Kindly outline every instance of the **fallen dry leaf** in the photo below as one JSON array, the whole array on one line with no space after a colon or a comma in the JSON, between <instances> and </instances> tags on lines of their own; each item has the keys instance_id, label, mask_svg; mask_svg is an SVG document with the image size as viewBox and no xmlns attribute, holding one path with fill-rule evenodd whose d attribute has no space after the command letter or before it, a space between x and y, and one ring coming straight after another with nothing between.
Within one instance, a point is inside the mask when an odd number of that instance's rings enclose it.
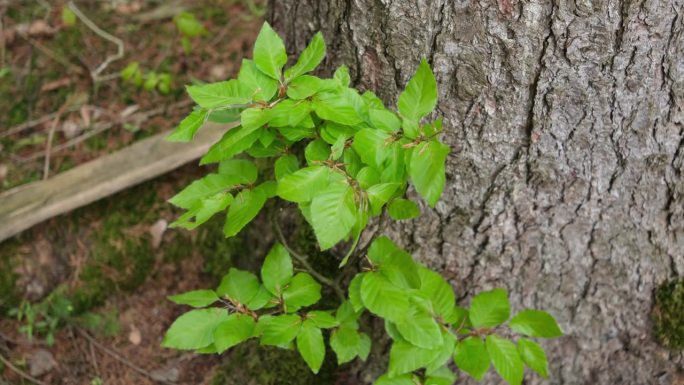
<instances>
[{"instance_id":1,"label":"fallen dry leaf","mask_svg":"<svg viewBox=\"0 0 684 385\"><path fill-rule=\"evenodd\" d=\"M155 250L160 246L164 234L168 226L168 222L164 219L161 219L156 222L149 228L149 232L152 238L152 246Z\"/></svg>"},{"instance_id":2,"label":"fallen dry leaf","mask_svg":"<svg viewBox=\"0 0 684 385\"><path fill-rule=\"evenodd\" d=\"M141 333L139 329L135 326L131 324L131 330L130 330L128 338L131 343L137 346L141 343L142 339Z\"/></svg>"}]
</instances>

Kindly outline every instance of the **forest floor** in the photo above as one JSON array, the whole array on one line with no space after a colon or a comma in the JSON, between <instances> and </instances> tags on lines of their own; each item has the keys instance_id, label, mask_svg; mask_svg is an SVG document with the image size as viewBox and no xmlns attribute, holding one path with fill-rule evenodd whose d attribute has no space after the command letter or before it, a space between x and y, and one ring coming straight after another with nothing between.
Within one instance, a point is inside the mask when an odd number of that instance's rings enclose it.
<instances>
[{"instance_id":1,"label":"forest floor","mask_svg":"<svg viewBox=\"0 0 684 385\"><path fill-rule=\"evenodd\" d=\"M193 232L165 228L179 213L165 202L190 181L207 171L195 166L186 166L164 176L46 222L0 244L0 384L75 384L106 385L175 383L180 384L342 384L343 372L332 364L331 356L319 376L312 375L294 352L258 347L250 343L221 356L184 353L159 347L165 330L185 309L165 299L170 295L189 290L214 286L231 265L265 254L246 238L224 239L220 218ZM182 85L200 81L215 81L234 76L243 56L248 55L263 16L263 6L250 0L124 1L75 1L78 8L95 24L124 42L124 57L110 63L95 80L90 74L117 48L64 9L67 2L0 2L0 191L42 178L49 132L54 130L49 173L55 174L172 127L190 110ZM184 37L174 17L184 10L207 31L183 44ZM134 62L141 70L142 84L124 80L119 74ZM197 24L184 19L185 29L197 29Z\"/></svg>"}]
</instances>

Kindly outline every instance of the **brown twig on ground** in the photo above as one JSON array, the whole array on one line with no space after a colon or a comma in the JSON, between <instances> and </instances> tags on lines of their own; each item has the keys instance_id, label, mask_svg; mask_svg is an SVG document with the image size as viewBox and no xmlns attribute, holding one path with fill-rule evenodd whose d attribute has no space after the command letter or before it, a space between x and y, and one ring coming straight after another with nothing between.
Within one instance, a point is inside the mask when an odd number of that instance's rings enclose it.
<instances>
[{"instance_id":1,"label":"brown twig on ground","mask_svg":"<svg viewBox=\"0 0 684 385\"><path fill-rule=\"evenodd\" d=\"M49 130L48 135L46 142L45 152L44 157L43 180L46 180L49 176L50 161L51 157L52 144L55 132L61 116L64 112L68 105L68 103L66 103L61 106L57 112L55 117L53 120Z\"/></svg>"},{"instance_id":2,"label":"brown twig on ground","mask_svg":"<svg viewBox=\"0 0 684 385\"><path fill-rule=\"evenodd\" d=\"M308 257L299 253L290 247L277 220L277 212L273 217L272 221L276 236L280 242L285 248L291 256L295 258L304 268L308 272L322 283L332 288L335 293L341 301L345 300L344 292L336 282L324 276L314 269L308 262Z\"/></svg>"},{"instance_id":3,"label":"brown twig on ground","mask_svg":"<svg viewBox=\"0 0 684 385\"><path fill-rule=\"evenodd\" d=\"M113 76L107 76L101 77L100 73L105 70L110 63L111 63L124 57L124 42L116 36L114 36L103 30L93 22L77 7L73 1L69 1L68 6L80 20L82 22L89 28L99 36L108 41L117 45L117 53L106 57L105 61L100 64L95 70L91 71L91 76L94 82L96 82L111 79Z\"/></svg>"},{"instance_id":4,"label":"brown twig on ground","mask_svg":"<svg viewBox=\"0 0 684 385\"><path fill-rule=\"evenodd\" d=\"M2 355L0 353L0 362L1 362L11 370L26 380L38 385L48 385L47 383L37 379L31 376L20 369L18 368L14 365Z\"/></svg>"},{"instance_id":5,"label":"brown twig on ground","mask_svg":"<svg viewBox=\"0 0 684 385\"><path fill-rule=\"evenodd\" d=\"M132 369L138 373L147 377L153 380L169 385L175 385L168 381L161 379L155 378L151 373L144 369L139 367L124 357L119 353L105 346L99 342L91 336L84 330L78 327L74 326L74 329L82 336L95 346L113 358Z\"/></svg>"},{"instance_id":6,"label":"brown twig on ground","mask_svg":"<svg viewBox=\"0 0 684 385\"><path fill-rule=\"evenodd\" d=\"M15 134L19 133L25 130L36 126L42 124L46 122L54 119L58 114L58 112L54 112L32 120L17 125L8 129L5 131L0 133L0 138L6 137ZM71 112L82 106L80 105L75 105L68 108L66 112Z\"/></svg>"}]
</instances>

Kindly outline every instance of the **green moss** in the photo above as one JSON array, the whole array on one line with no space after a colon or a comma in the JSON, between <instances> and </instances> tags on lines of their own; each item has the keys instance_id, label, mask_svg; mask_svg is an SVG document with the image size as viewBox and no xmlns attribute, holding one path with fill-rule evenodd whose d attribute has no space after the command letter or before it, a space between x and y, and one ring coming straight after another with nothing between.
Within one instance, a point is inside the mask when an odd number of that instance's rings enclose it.
<instances>
[{"instance_id":1,"label":"green moss","mask_svg":"<svg viewBox=\"0 0 684 385\"><path fill-rule=\"evenodd\" d=\"M212 385L240 385L244 384L267 385L320 385L335 384L337 376L333 354L329 351L318 374L312 373L299 354L295 351L266 346L260 346L254 341L235 346L213 378Z\"/></svg>"},{"instance_id":2,"label":"green moss","mask_svg":"<svg viewBox=\"0 0 684 385\"><path fill-rule=\"evenodd\" d=\"M5 313L11 308L16 307L19 303L19 298L16 292L16 273L15 275L16 259L14 256L16 254L17 242L12 240L6 241L0 245L0 315Z\"/></svg>"},{"instance_id":3,"label":"green moss","mask_svg":"<svg viewBox=\"0 0 684 385\"><path fill-rule=\"evenodd\" d=\"M670 348L677 350L684 350L684 278L679 278L665 283L656 289L655 294L655 301L652 316L654 324L654 330L657 337L662 344Z\"/></svg>"}]
</instances>

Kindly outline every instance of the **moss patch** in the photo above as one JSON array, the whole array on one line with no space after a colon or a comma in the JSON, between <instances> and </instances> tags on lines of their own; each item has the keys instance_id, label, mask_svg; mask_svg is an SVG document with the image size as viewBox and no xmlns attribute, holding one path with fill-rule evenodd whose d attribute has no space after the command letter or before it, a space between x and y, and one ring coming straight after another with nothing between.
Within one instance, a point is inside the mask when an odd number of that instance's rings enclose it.
<instances>
[{"instance_id":1,"label":"moss patch","mask_svg":"<svg viewBox=\"0 0 684 385\"><path fill-rule=\"evenodd\" d=\"M654 331L659 341L664 345L672 349L679 350L684 350L684 278L679 278L665 283L656 289L655 294L655 301L652 316L654 324Z\"/></svg>"}]
</instances>

